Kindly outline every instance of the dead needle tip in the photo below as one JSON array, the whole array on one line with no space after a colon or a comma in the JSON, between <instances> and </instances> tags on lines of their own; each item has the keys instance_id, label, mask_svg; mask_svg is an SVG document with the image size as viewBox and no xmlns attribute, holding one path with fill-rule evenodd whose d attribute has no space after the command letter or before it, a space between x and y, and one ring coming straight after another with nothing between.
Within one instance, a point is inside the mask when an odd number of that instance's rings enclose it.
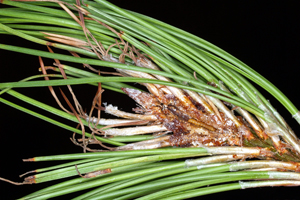
<instances>
[{"instance_id":1,"label":"dead needle tip","mask_svg":"<svg viewBox=\"0 0 300 200\"><path fill-rule=\"evenodd\" d=\"M27 159L23 159L23 162L34 162L35 160L35 158L31 158Z\"/></svg>"}]
</instances>

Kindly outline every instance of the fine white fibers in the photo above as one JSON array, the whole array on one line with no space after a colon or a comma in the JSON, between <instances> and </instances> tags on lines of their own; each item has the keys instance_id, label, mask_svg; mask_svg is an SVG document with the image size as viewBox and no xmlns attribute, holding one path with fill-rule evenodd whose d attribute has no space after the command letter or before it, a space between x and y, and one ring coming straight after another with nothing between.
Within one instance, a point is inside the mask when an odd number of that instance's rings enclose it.
<instances>
[{"instance_id":1,"label":"fine white fibers","mask_svg":"<svg viewBox=\"0 0 300 200\"><path fill-rule=\"evenodd\" d=\"M118 107L116 106L111 105L113 104L106 105L108 104L104 103L106 113L107 112L114 110L118 110Z\"/></svg>"},{"instance_id":2,"label":"fine white fibers","mask_svg":"<svg viewBox=\"0 0 300 200\"><path fill-rule=\"evenodd\" d=\"M106 134L104 135L122 136L133 135L137 135L151 133L163 131L164 131L168 130L162 125L155 125L151 126L145 126L130 128L114 129L110 129L103 131Z\"/></svg>"},{"instance_id":3,"label":"fine white fibers","mask_svg":"<svg viewBox=\"0 0 300 200\"><path fill-rule=\"evenodd\" d=\"M96 118L93 117L91 120L88 116L86 119L87 122L97 123L98 121L98 124L103 125L109 125L122 124L129 123L140 122L140 120L134 120L118 119L105 119L101 118L100 120ZM147 123L149 122L145 122L145 124Z\"/></svg>"}]
</instances>

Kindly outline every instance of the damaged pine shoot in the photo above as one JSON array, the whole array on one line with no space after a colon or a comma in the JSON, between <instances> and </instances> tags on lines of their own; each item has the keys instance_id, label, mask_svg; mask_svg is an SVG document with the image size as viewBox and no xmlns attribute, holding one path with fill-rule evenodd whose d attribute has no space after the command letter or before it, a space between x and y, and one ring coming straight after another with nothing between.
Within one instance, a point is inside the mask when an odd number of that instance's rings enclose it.
<instances>
[{"instance_id":1,"label":"damaged pine shoot","mask_svg":"<svg viewBox=\"0 0 300 200\"><path fill-rule=\"evenodd\" d=\"M257 187L274 186L299 186L300 180L299 172L300 150L299 139L283 118L263 95L253 86L253 82L274 96L290 113L299 124L300 116L298 109L282 92L259 73L225 51L198 37L150 17L123 9L105 0L86 1L70 0L57 1L21 0L16 1L2 0L1 3L15 8L0 8L0 33L14 35L33 42L47 46L47 51L43 51L21 47L0 44L1 49L38 56L42 74L17 82L0 83L1 94L6 93L49 112L79 124L79 130L1 98L1 102L62 127L74 133L71 141L82 148L84 153L28 158L24 162L32 162L61 160L70 161L59 165L34 170L24 174L24 182L18 183L2 178L0 180L15 184L36 184L66 178L73 178L25 196L24 199L46 199L84 190L76 199L133 199L181 199L200 196L225 191ZM15 89L24 87L48 87L60 109L52 107L15 91ZM109 102L103 102L102 98L107 90L118 92L135 102L137 106L130 111L125 111ZM82 107L72 85L87 84L95 94L89 112ZM43 58L55 59L53 66L45 66ZM69 66L65 62L81 63L82 67ZM67 51L66 55L57 53L55 48ZM67 86L69 94L62 90L63 86Z\"/></svg>"}]
</instances>

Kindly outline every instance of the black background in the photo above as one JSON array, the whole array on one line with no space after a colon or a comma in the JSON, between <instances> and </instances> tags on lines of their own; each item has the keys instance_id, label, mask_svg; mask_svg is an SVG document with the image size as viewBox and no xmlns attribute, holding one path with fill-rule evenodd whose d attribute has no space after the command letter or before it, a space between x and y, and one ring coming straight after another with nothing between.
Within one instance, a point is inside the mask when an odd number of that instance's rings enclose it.
<instances>
[{"instance_id":1,"label":"black background","mask_svg":"<svg viewBox=\"0 0 300 200\"><path fill-rule=\"evenodd\" d=\"M288 96L295 105L299 107L299 74L300 59L299 54L300 36L299 23L300 17L298 1L196 1L186 1L180 0L162 1L115 0L111 2L121 7L151 16L199 36L224 49L246 63L266 77ZM54 163L23 163L22 159L36 156L83 152L81 148L72 144L69 139L72 133L41 120L35 118L3 104L0 104L0 154L1 158L0 165L0 177L6 178L20 182L18 175L30 170L47 166ZM38 57L31 56L0 50L0 82L17 81L32 75L38 74ZM265 188L241 190L205 196L198 199L222 198L257 199L298 199L299 187L281 187L279 188ZM49 185L53 183L46 183L34 185L15 186L0 181L0 199L14 199L20 197ZM57 107L47 88L35 88L33 89L18 89L17 91ZM128 110L136 105L129 98L105 91L103 101L117 105L124 110ZM96 88L81 86L74 89L83 107L89 109L93 95L95 94ZM287 111L272 97L267 94L263 93L287 121L299 136L300 130L299 126ZM0 43L16 45L47 50L44 46L34 44L19 38L0 35ZM32 109L38 110L10 97L6 93L2 98L8 99ZM45 65L51 65L53 61L45 58ZM60 199L68 199L73 196L67 196ZM42 111L43 115L47 113Z\"/></svg>"}]
</instances>

